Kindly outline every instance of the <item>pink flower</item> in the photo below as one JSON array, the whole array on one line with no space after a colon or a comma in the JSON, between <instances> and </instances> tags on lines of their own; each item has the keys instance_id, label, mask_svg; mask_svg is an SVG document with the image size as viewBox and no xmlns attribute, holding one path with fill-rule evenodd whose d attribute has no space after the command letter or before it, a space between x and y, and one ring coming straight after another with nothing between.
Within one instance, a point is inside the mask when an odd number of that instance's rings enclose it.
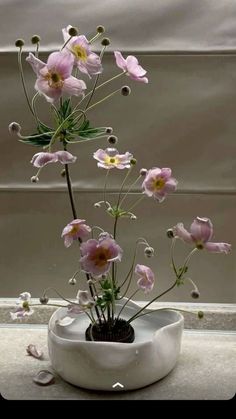
<instances>
[{"instance_id":1,"label":"pink flower","mask_svg":"<svg viewBox=\"0 0 236 419\"><path fill-rule=\"evenodd\" d=\"M213 235L213 226L210 219L197 217L193 222L190 227L190 232L187 231L182 223L179 223L173 228L173 232L175 236L183 240L188 243L193 244L199 249L203 249L204 248L211 252L216 253L229 253L231 249L231 245L227 243L215 243L210 241Z\"/></svg>"},{"instance_id":2,"label":"pink flower","mask_svg":"<svg viewBox=\"0 0 236 419\"><path fill-rule=\"evenodd\" d=\"M148 83L148 78L143 76L147 73L139 64L137 58L131 55L129 55L125 60L120 51L114 51L114 53L116 61L117 66L127 73L127 74L131 79L145 83Z\"/></svg>"},{"instance_id":3,"label":"pink flower","mask_svg":"<svg viewBox=\"0 0 236 419\"><path fill-rule=\"evenodd\" d=\"M34 166L38 168L43 167L48 164L50 163L54 163L59 162L62 164L66 164L73 163L76 161L77 157L66 151L58 151L53 153L45 152L41 152L36 154L32 157L31 162Z\"/></svg>"},{"instance_id":4,"label":"pink flower","mask_svg":"<svg viewBox=\"0 0 236 419\"><path fill-rule=\"evenodd\" d=\"M171 168L162 168L162 169L154 167L148 171L142 185L145 194L150 197L152 196L160 202L164 200L167 194L175 191L177 186L178 181L171 176Z\"/></svg>"},{"instance_id":5,"label":"pink flower","mask_svg":"<svg viewBox=\"0 0 236 419\"><path fill-rule=\"evenodd\" d=\"M91 298L88 292L89 291L85 291L79 290L76 299L76 304L71 304L67 306L68 312L66 313L70 316L68 317L76 317L76 315L80 314L86 311L87 310L92 308L95 304L94 300L92 299Z\"/></svg>"},{"instance_id":6,"label":"pink flower","mask_svg":"<svg viewBox=\"0 0 236 419\"><path fill-rule=\"evenodd\" d=\"M95 152L93 156L97 161L98 161L97 166L101 168L110 169L114 168L121 169L130 168L131 164L130 162L133 157L132 153L127 152L124 154L119 154L119 152L114 148L108 148L104 150L100 149Z\"/></svg>"},{"instance_id":7,"label":"pink flower","mask_svg":"<svg viewBox=\"0 0 236 419\"><path fill-rule=\"evenodd\" d=\"M84 96L83 90L87 89L83 80L79 80L71 75L74 61L72 56L64 52L52 52L48 58L47 63L42 62L31 53L29 55L25 60L29 62L37 76L37 79L35 85L35 89L45 96L48 102L53 102L59 99L62 95L69 96L75 95L76 96Z\"/></svg>"},{"instance_id":8,"label":"pink flower","mask_svg":"<svg viewBox=\"0 0 236 419\"><path fill-rule=\"evenodd\" d=\"M135 272L139 277L139 278L137 282L138 287L144 290L145 293L152 291L154 284L155 279L154 274L150 268L144 265L137 264L135 268Z\"/></svg>"},{"instance_id":9,"label":"pink flower","mask_svg":"<svg viewBox=\"0 0 236 419\"><path fill-rule=\"evenodd\" d=\"M72 54L73 62L78 68L81 72L87 74L91 78L92 75L100 74L102 71L102 67L100 58L98 55L91 51L91 47L87 39L84 35L74 37L67 43L66 48ZM62 30L65 43L70 37L68 31L72 25L70 25L63 29Z\"/></svg>"},{"instance_id":10,"label":"pink flower","mask_svg":"<svg viewBox=\"0 0 236 419\"><path fill-rule=\"evenodd\" d=\"M121 260L122 250L113 238L107 233L103 233L99 236L99 240L91 239L81 244L81 254L82 256L80 260L82 269L86 272L98 277L108 272L110 268L112 262L119 261Z\"/></svg>"},{"instance_id":11,"label":"pink flower","mask_svg":"<svg viewBox=\"0 0 236 419\"><path fill-rule=\"evenodd\" d=\"M84 225L85 220L77 219L76 219L71 222L63 229L61 237L65 238L64 239L64 244L67 248L72 244L74 240L86 238L91 231L91 228L85 224Z\"/></svg>"},{"instance_id":12,"label":"pink flower","mask_svg":"<svg viewBox=\"0 0 236 419\"><path fill-rule=\"evenodd\" d=\"M21 293L18 300L17 299L16 307L15 311L10 313L12 320L21 319L28 316L32 315L34 312L35 311L31 309L29 305L31 301L31 294L27 292L23 292L25 293Z\"/></svg>"}]
</instances>

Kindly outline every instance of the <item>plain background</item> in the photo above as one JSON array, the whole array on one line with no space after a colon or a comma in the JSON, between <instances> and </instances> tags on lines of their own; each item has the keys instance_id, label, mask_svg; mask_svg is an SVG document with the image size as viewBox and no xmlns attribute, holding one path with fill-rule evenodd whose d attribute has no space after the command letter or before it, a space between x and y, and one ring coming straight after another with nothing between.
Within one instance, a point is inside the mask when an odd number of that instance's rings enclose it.
<instances>
[{"instance_id":1,"label":"plain background","mask_svg":"<svg viewBox=\"0 0 236 419\"><path fill-rule=\"evenodd\" d=\"M137 171L142 167L171 167L179 182L178 191L160 204L148 198L135 210L138 221L120 220L117 240L124 250L123 262L118 270L121 280L129 267L136 238L144 235L156 251L155 258L146 260L140 250L137 263L150 264L156 275L156 285L151 297L167 288L173 281L169 255L170 242L166 237L166 229L181 221L188 227L196 216L210 217L215 227L214 241L232 242L233 250L230 255L219 255L200 252L193 258L189 275L197 284L201 293L199 302L234 303L236 295L235 231L236 183L235 142L236 134L236 57L235 53L236 37L235 13L236 5L234 0L180 0L90 1L82 0L54 1L0 0L1 43L0 47L1 97L1 121L0 128L1 158L0 195L1 268L0 297L14 297L26 290L37 298L46 286L53 286L66 295L74 297L76 290L68 285L68 280L77 268L79 256L77 246L65 249L60 235L64 226L72 220L64 179L60 177L61 166L53 165L44 168L38 185L29 182L35 170L30 163L32 155L40 150L20 143L8 133L8 124L12 121L20 122L24 134L34 133L34 123L27 109L19 79L15 39L22 37L26 42L26 51L31 51L30 37L37 32L42 38L41 59L46 59L48 53L59 48L62 42L61 29L69 24L76 26L89 37L93 35L98 24L104 25L112 42L104 59L104 71L100 81L118 73L113 54L114 50L135 54L148 73L149 85L136 83L125 77L103 91L103 95L124 84L130 84L133 93L127 98L119 96L93 110L89 116L94 125L112 126L119 139L117 147L121 153L128 150L138 159ZM107 147L106 140L71 147L71 151L79 157L71 170L79 216L86 219L89 225L100 225L107 230L112 228L111 218L104 215L102 209L93 209L93 203L101 199L105 173L97 168L91 154L99 148ZM187 284L164 297L165 301L190 301L191 286ZM112 201L117 197L117 188L125 173L111 172L108 189ZM35 76L26 62L24 66L29 93L33 95ZM40 118L49 121L49 108L43 97L39 102ZM190 248L179 242L176 257L180 264ZM82 274L78 286L85 289L85 280ZM138 293L139 299L149 299L148 295ZM99 51L100 45L96 42L94 49ZM83 77L89 87L89 78ZM101 91L97 98L103 97Z\"/></svg>"}]
</instances>

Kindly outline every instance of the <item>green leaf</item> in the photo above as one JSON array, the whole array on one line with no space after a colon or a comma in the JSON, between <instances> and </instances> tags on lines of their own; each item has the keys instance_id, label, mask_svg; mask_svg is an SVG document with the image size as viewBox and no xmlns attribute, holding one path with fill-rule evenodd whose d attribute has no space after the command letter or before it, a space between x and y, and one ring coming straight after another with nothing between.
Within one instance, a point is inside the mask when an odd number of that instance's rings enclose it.
<instances>
[{"instance_id":1,"label":"green leaf","mask_svg":"<svg viewBox=\"0 0 236 419\"><path fill-rule=\"evenodd\" d=\"M50 143L52 136L52 134L48 135L46 134L42 134L42 135L35 138L30 138L30 136L27 138L23 139L19 139L19 141L25 143L23 144L27 144L35 146L42 147L46 146ZM32 135L36 135L38 134L34 134Z\"/></svg>"}]
</instances>

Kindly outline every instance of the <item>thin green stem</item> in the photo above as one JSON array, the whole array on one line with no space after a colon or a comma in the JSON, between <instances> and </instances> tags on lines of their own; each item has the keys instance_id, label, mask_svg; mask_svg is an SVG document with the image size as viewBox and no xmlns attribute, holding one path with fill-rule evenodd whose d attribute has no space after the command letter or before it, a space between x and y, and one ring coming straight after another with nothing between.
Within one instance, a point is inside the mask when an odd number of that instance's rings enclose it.
<instances>
[{"instance_id":1,"label":"thin green stem","mask_svg":"<svg viewBox=\"0 0 236 419\"><path fill-rule=\"evenodd\" d=\"M131 207L126 211L129 212L141 202L145 197L145 195L142 195Z\"/></svg>"},{"instance_id":2,"label":"thin green stem","mask_svg":"<svg viewBox=\"0 0 236 419\"><path fill-rule=\"evenodd\" d=\"M130 300L135 296L133 295L136 295L139 290L140 292L140 289L136 289L138 290L135 290L133 294L128 298L127 299L127 300L124 305L123 305L116 318L118 320L119 317L121 313Z\"/></svg>"},{"instance_id":3,"label":"thin green stem","mask_svg":"<svg viewBox=\"0 0 236 419\"><path fill-rule=\"evenodd\" d=\"M97 74L94 84L93 89L92 89L90 97L89 97L84 109L85 111L88 108L89 104L90 104L95 92L97 85L100 75L100 74L101 73ZM106 48L106 46L104 46L100 54L100 60L101 62ZM98 35L100 35L99 33Z\"/></svg>"},{"instance_id":4,"label":"thin green stem","mask_svg":"<svg viewBox=\"0 0 236 419\"><path fill-rule=\"evenodd\" d=\"M72 36L70 36L65 42L62 46L61 48L61 52L62 51L72 38Z\"/></svg>"},{"instance_id":5,"label":"thin green stem","mask_svg":"<svg viewBox=\"0 0 236 419\"><path fill-rule=\"evenodd\" d=\"M29 109L33 116L35 117L35 115L32 107L30 101L26 87L26 86L23 69L22 62L22 48L20 48L18 52L18 63L20 74L22 84L24 92Z\"/></svg>"},{"instance_id":6,"label":"thin green stem","mask_svg":"<svg viewBox=\"0 0 236 419\"><path fill-rule=\"evenodd\" d=\"M95 103L89 107L88 107L86 111L88 111L92 109L98 105L102 103L113 96L117 93L120 92L120 88L118 89L117 89L111 93L106 96L102 99Z\"/></svg>"},{"instance_id":7,"label":"thin green stem","mask_svg":"<svg viewBox=\"0 0 236 419\"><path fill-rule=\"evenodd\" d=\"M161 308L148 311L149 312L142 313L138 316L134 319L136 319L145 315L150 314L157 311L163 311L167 310L178 311L186 313L188 313L196 315L197 313L192 311L180 309L178 309L170 307L164 307L166 308Z\"/></svg>"},{"instance_id":8,"label":"thin green stem","mask_svg":"<svg viewBox=\"0 0 236 419\"><path fill-rule=\"evenodd\" d=\"M170 251L171 255L171 258L172 266L174 270L176 277L178 277L178 274L176 266L174 259L174 249L176 241L177 240L175 236L172 240Z\"/></svg>"},{"instance_id":9,"label":"thin green stem","mask_svg":"<svg viewBox=\"0 0 236 419\"><path fill-rule=\"evenodd\" d=\"M132 183L123 197L120 203L120 207L128 195L133 186L136 184L141 177L141 175L139 175L133 183Z\"/></svg>"},{"instance_id":10,"label":"thin green stem","mask_svg":"<svg viewBox=\"0 0 236 419\"><path fill-rule=\"evenodd\" d=\"M109 208L109 204L108 206L106 196L107 185L109 173L109 170L107 170L105 177L103 192L103 196L104 202L106 207Z\"/></svg>"}]
</instances>

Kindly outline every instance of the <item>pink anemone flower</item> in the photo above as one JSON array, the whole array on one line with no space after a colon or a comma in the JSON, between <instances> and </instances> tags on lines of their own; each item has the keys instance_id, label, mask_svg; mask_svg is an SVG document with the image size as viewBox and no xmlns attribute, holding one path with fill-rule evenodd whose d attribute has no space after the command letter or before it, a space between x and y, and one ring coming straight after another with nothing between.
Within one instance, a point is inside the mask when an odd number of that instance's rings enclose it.
<instances>
[{"instance_id":1,"label":"pink anemone flower","mask_svg":"<svg viewBox=\"0 0 236 419\"><path fill-rule=\"evenodd\" d=\"M206 248L209 252L218 253L229 253L231 249L231 245L227 243L216 243L210 241L213 235L213 226L210 219L197 217L193 222L190 227L190 232L187 231L182 223L178 223L173 229L174 236L179 238L186 242L186 243L193 244L199 249Z\"/></svg>"},{"instance_id":2,"label":"pink anemone flower","mask_svg":"<svg viewBox=\"0 0 236 419\"><path fill-rule=\"evenodd\" d=\"M68 248L72 244L74 240L83 239L87 238L90 232L91 232L91 228L87 225L85 224L85 220L79 219L75 219L71 222L63 229L61 237L64 238L64 246Z\"/></svg>"},{"instance_id":3,"label":"pink anemone flower","mask_svg":"<svg viewBox=\"0 0 236 419\"><path fill-rule=\"evenodd\" d=\"M91 239L81 244L81 254L82 256L80 260L81 266L84 271L93 275L99 277L108 272L110 268L112 262L121 261L122 254L122 250L113 238L107 233L106 234L102 233L97 240Z\"/></svg>"},{"instance_id":4,"label":"pink anemone flower","mask_svg":"<svg viewBox=\"0 0 236 419\"><path fill-rule=\"evenodd\" d=\"M62 164L66 164L73 163L76 161L77 157L66 151L56 151L58 152L51 153L47 152L43 152L37 153L32 157L31 162L35 167L40 168L50 163L54 163L59 162Z\"/></svg>"},{"instance_id":5,"label":"pink anemone flower","mask_svg":"<svg viewBox=\"0 0 236 419\"><path fill-rule=\"evenodd\" d=\"M114 168L121 169L129 168L131 167L131 163L130 162L133 157L132 153L127 152L124 154L119 154L119 152L114 148L108 148L104 150L100 149L96 151L93 155L94 159L98 160L97 166L101 168L110 169Z\"/></svg>"},{"instance_id":6,"label":"pink anemone flower","mask_svg":"<svg viewBox=\"0 0 236 419\"><path fill-rule=\"evenodd\" d=\"M95 304L94 300L91 298L88 292L89 291L85 291L79 290L76 299L76 304L71 304L67 306L68 311L67 312L68 316L74 318L76 317L76 315L83 313L87 310L92 308Z\"/></svg>"},{"instance_id":7,"label":"pink anemone flower","mask_svg":"<svg viewBox=\"0 0 236 419\"><path fill-rule=\"evenodd\" d=\"M152 196L160 202L164 200L167 194L175 191L178 183L175 178L171 177L171 173L172 173L170 168L162 168L162 169L154 167L148 171L142 184L143 189L145 194L150 197Z\"/></svg>"},{"instance_id":8,"label":"pink anemone flower","mask_svg":"<svg viewBox=\"0 0 236 419\"><path fill-rule=\"evenodd\" d=\"M47 63L43 62L30 53L26 60L32 67L37 76L37 79L35 85L35 89L40 93L44 95L48 102L53 102L59 99L62 95L69 96L75 95L76 96L83 96L86 85L83 80L79 80L71 75L74 61L72 56L63 52L52 52L48 58Z\"/></svg>"},{"instance_id":9,"label":"pink anemone flower","mask_svg":"<svg viewBox=\"0 0 236 419\"><path fill-rule=\"evenodd\" d=\"M144 290L145 293L151 292L154 286L155 278L153 271L148 267L144 265L137 264L135 268L135 272L139 277L138 281L137 282L138 287Z\"/></svg>"},{"instance_id":10,"label":"pink anemone flower","mask_svg":"<svg viewBox=\"0 0 236 419\"><path fill-rule=\"evenodd\" d=\"M102 73L102 66L100 57L95 53L91 51L91 46L87 38L83 35L78 36L74 36L66 45L66 50L70 52L73 59L73 62L78 68L81 72L87 74L91 78L92 75L96 75ZM62 30L65 43L70 37L68 32L71 27L71 24Z\"/></svg>"},{"instance_id":11,"label":"pink anemone flower","mask_svg":"<svg viewBox=\"0 0 236 419\"><path fill-rule=\"evenodd\" d=\"M31 309L29 305L31 301L31 294L27 292L23 292L25 293L21 293L18 300L17 301L15 311L10 313L12 320L21 319L25 317L27 317L33 314L34 312L35 311Z\"/></svg>"},{"instance_id":12,"label":"pink anemone flower","mask_svg":"<svg viewBox=\"0 0 236 419\"><path fill-rule=\"evenodd\" d=\"M147 73L139 64L137 58L131 55L130 55L125 59L119 51L114 51L114 53L116 61L117 66L127 73L127 74L131 79L145 83L148 83L148 78L143 76Z\"/></svg>"}]
</instances>

